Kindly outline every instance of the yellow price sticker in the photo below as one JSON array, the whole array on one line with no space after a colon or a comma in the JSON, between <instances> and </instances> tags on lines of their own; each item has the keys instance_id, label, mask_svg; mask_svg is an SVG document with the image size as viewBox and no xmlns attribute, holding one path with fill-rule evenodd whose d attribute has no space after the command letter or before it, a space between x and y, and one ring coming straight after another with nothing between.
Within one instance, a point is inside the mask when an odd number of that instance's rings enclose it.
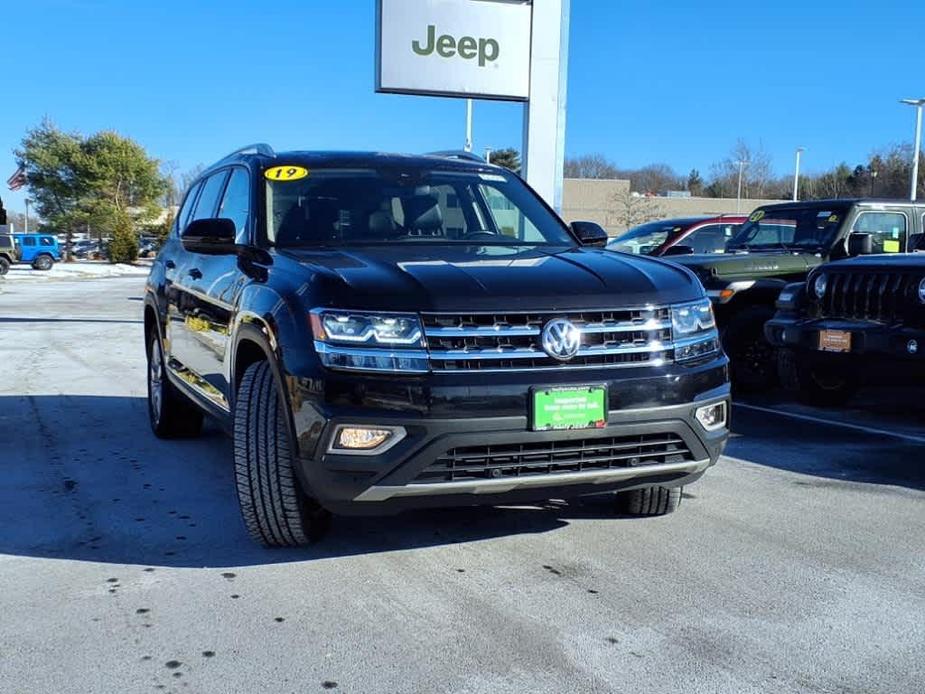
<instances>
[{"instance_id":1,"label":"yellow price sticker","mask_svg":"<svg viewBox=\"0 0 925 694\"><path fill-rule=\"evenodd\" d=\"M883 249L885 253L899 253L901 250L900 242L892 240L884 240L883 245Z\"/></svg>"},{"instance_id":2,"label":"yellow price sticker","mask_svg":"<svg viewBox=\"0 0 925 694\"><path fill-rule=\"evenodd\" d=\"M833 214L828 217L828 223L837 223L839 219L838 215L837 214Z\"/></svg>"},{"instance_id":3,"label":"yellow price sticker","mask_svg":"<svg viewBox=\"0 0 925 694\"><path fill-rule=\"evenodd\" d=\"M265 170L264 175L267 180L276 181L292 181L304 178L309 175L309 171L305 167L290 165L273 166Z\"/></svg>"},{"instance_id":4,"label":"yellow price sticker","mask_svg":"<svg viewBox=\"0 0 925 694\"><path fill-rule=\"evenodd\" d=\"M749 218L749 222L757 222L761 220L765 216L765 212L762 210L758 210L753 213Z\"/></svg>"}]
</instances>

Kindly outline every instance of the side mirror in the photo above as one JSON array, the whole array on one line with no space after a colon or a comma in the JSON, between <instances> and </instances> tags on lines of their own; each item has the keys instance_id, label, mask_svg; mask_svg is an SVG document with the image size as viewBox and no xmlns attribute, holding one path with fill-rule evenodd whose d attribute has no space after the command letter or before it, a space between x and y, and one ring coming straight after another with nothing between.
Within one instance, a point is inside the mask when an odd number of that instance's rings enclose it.
<instances>
[{"instance_id":1,"label":"side mirror","mask_svg":"<svg viewBox=\"0 0 925 694\"><path fill-rule=\"evenodd\" d=\"M688 255L694 254L694 250L693 247L685 245L675 245L668 248L662 255L665 256Z\"/></svg>"},{"instance_id":2,"label":"side mirror","mask_svg":"<svg viewBox=\"0 0 925 694\"><path fill-rule=\"evenodd\" d=\"M914 252L921 252L925 251L925 233L915 235L911 241L910 246Z\"/></svg>"},{"instance_id":3,"label":"side mirror","mask_svg":"<svg viewBox=\"0 0 925 694\"><path fill-rule=\"evenodd\" d=\"M236 227L232 220L224 218L208 218L192 221L184 230L181 235L181 244L186 251L209 255L233 255L238 253L238 249L235 243Z\"/></svg>"},{"instance_id":4,"label":"side mirror","mask_svg":"<svg viewBox=\"0 0 925 694\"><path fill-rule=\"evenodd\" d=\"M849 235L848 240L848 255L852 257L863 255L869 255L873 253L873 240L871 234L855 232Z\"/></svg>"},{"instance_id":5,"label":"side mirror","mask_svg":"<svg viewBox=\"0 0 925 694\"><path fill-rule=\"evenodd\" d=\"M585 221L574 221L570 226L572 231L577 238L580 244L584 246L601 247L606 247L609 237L606 231L597 223Z\"/></svg>"}]
</instances>

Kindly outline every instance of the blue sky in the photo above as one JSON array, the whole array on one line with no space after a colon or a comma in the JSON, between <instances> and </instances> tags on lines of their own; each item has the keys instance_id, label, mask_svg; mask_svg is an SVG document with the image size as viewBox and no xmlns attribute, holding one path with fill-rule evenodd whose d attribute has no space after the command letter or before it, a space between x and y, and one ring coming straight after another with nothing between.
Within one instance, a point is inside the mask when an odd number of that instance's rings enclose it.
<instances>
[{"instance_id":1,"label":"blue sky","mask_svg":"<svg viewBox=\"0 0 925 694\"><path fill-rule=\"evenodd\" d=\"M137 139L158 159L175 162L181 170L212 161L240 144L263 140L282 148L414 151L461 147L464 134L464 101L447 99L373 94L374 0L225 0L221 2L109 2L89 0L9 0L0 12L4 28L0 128L0 182L15 169L12 152L25 130L47 115L63 128L87 133L110 128ZM608 0L572 0L567 139L567 155L600 152L626 168L662 161L685 173L696 166L704 174L740 137L767 148L779 173L791 171L794 147L805 146L804 167L810 171L863 160L872 149L912 138L913 111L896 103L900 97L925 96L925 55L916 28L925 25L925 2L788 2L762 3L620 2ZM520 146L522 109L519 104L476 102L474 148ZM11 193L0 192L9 209L22 211L22 193Z\"/></svg>"}]
</instances>

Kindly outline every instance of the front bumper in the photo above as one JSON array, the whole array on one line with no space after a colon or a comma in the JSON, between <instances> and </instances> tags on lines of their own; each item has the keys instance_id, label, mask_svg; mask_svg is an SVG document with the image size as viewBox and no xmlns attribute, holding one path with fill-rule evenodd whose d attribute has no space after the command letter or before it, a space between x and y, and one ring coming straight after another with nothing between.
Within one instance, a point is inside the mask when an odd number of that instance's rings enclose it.
<instances>
[{"instance_id":1,"label":"front bumper","mask_svg":"<svg viewBox=\"0 0 925 694\"><path fill-rule=\"evenodd\" d=\"M501 385L496 374L488 381L444 379L426 386L414 386L414 379L347 379L342 384L327 378L327 396L320 405L317 380L290 381L294 423L299 444L298 473L307 491L329 510L344 514L387 514L411 508L526 502L552 498L563 498L659 484L673 487L695 481L722 453L729 432L727 427L708 432L695 418L696 408L724 401L730 413L726 358L722 357L698 368L676 370L634 378L627 372L596 379L590 374L563 378L572 384L606 382L610 398L606 426L601 429L530 431L527 404L532 383L530 375L511 376ZM567 445L606 438L655 437L663 435L682 441L687 453L684 460L558 471L547 474L519 474L447 481L426 479L429 468L446 452L472 447L558 444ZM331 437L338 424L402 426L408 434L396 445L376 457L328 453ZM533 380L548 384L550 377L532 375Z\"/></svg>"},{"instance_id":2,"label":"front bumper","mask_svg":"<svg viewBox=\"0 0 925 694\"><path fill-rule=\"evenodd\" d=\"M772 345L815 353L820 357L832 356L845 358L850 357L861 357L869 359L894 361L898 359L925 365L925 330L901 326L894 326L856 321L814 319L779 315L765 324L765 336ZM819 351L819 334L823 329L851 332L851 352L844 354Z\"/></svg>"}]
</instances>

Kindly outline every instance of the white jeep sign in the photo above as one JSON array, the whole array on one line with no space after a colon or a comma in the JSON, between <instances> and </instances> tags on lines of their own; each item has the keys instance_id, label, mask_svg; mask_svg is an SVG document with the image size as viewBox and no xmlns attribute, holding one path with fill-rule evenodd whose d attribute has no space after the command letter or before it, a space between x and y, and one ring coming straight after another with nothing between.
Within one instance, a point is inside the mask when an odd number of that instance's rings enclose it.
<instances>
[{"instance_id":1,"label":"white jeep sign","mask_svg":"<svg viewBox=\"0 0 925 694\"><path fill-rule=\"evenodd\" d=\"M377 22L377 91L517 100L529 99L532 3L507 0L379 0Z\"/></svg>"}]
</instances>

